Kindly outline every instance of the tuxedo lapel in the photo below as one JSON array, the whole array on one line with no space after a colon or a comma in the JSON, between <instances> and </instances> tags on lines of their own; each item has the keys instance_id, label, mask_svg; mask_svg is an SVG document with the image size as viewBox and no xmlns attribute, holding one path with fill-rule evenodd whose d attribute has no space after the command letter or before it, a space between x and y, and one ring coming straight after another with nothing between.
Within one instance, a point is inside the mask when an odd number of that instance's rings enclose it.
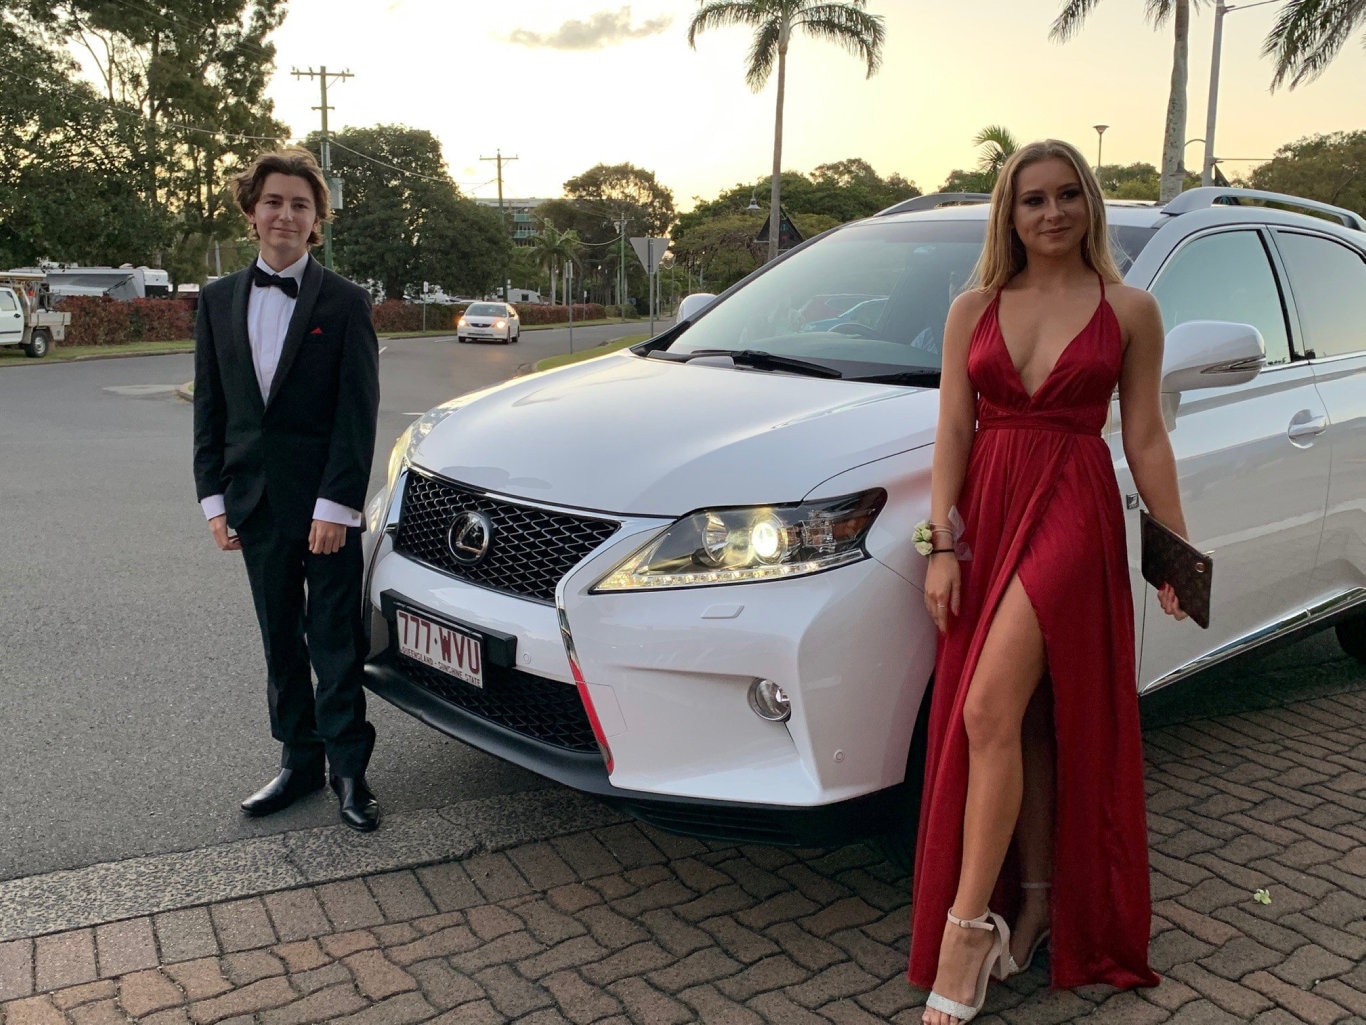
<instances>
[{"instance_id":1,"label":"tuxedo lapel","mask_svg":"<svg viewBox=\"0 0 1366 1025\"><path fill-rule=\"evenodd\" d=\"M312 318L324 276L321 264L310 256L305 268L298 295L288 328L266 405L274 400L290 370L302 342L306 326Z\"/></svg>"},{"instance_id":2,"label":"tuxedo lapel","mask_svg":"<svg viewBox=\"0 0 1366 1025\"><path fill-rule=\"evenodd\" d=\"M248 301L252 286L250 271L239 272L232 297L231 320L231 349L244 368L243 380L249 383L249 400L258 413L264 413L265 404L260 392L249 336L247 315Z\"/></svg>"}]
</instances>

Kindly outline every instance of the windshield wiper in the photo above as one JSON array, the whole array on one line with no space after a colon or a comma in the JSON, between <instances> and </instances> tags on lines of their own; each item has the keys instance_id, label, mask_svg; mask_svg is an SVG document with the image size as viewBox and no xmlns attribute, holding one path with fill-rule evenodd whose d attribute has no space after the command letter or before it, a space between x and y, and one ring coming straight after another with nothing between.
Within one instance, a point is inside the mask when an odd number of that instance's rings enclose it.
<instances>
[{"instance_id":1,"label":"windshield wiper","mask_svg":"<svg viewBox=\"0 0 1366 1025\"><path fill-rule=\"evenodd\" d=\"M941 377L941 371L936 368L920 368L885 374L854 377L849 379L862 382L875 383L917 385L937 385Z\"/></svg>"},{"instance_id":2,"label":"windshield wiper","mask_svg":"<svg viewBox=\"0 0 1366 1025\"><path fill-rule=\"evenodd\" d=\"M834 379L844 377L840 371L822 364L758 350L703 349L668 357L678 361L686 362L696 358L711 356L727 356L737 365L765 369L783 370L808 376Z\"/></svg>"}]
</instances>

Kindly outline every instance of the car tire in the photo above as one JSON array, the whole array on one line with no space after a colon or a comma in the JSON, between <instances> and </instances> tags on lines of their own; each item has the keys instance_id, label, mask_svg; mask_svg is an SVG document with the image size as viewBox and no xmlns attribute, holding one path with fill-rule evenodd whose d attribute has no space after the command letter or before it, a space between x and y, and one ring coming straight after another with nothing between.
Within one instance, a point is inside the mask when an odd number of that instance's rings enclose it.
<instances>
[{"instance_id":1,"label":"car tire","mask_svg":"<svg viewBox=\"0 0 1366 1025\"><path fill-rule=\"evenodd\" d=\"M889 862L908 873L912 870L915 857L927 750L929 713L933 683L932 678L924 693L909 749L904 782L898 790L897 810L888 823L888 828L876 838L877 844Z\"/></svg>"},{"instance_id":2,"label":"car tire","mask_svg":"<svg viewBox=\"0 0 1366 1025\"><path fill-rule=\"evenodd\" d=\"M511 336L510 341L512 343L516 343L520 341L520 330L518 330L517 333Z\"/></svg>"},{"instance_id":3,"label":"car tire","mask_svg":"<svg viewBox=\"0 0 1366 1025\"><path fill-rule=\"evenodd\" d=\"M1347 654L1362 663L1366 663L1366 616L1357 616L1338 623L1335 628L1336 635L1340 645Z\"/></svg>"},{"instance_id":4,"label":"car tire","mask_svg":"<svg viewBox=\"0 0 1366 1025\"><path fill-rule=\"evenodd\" d=\"M30 340L25 346L26 356L33 358L42 358L47 354L51 346L51 335L47 329L36 329L31 332Z\"/></svg>"},{"instance_id":5,"label":"car tire","mask_svg":"<svg viewBox=\"0 0 1366 1025\"><path fill-rule=\"evenodd\" d=\"M469 340L463 336L457 335L457 342L460 344L466 344Z\"/></svg>"}]
</instances>

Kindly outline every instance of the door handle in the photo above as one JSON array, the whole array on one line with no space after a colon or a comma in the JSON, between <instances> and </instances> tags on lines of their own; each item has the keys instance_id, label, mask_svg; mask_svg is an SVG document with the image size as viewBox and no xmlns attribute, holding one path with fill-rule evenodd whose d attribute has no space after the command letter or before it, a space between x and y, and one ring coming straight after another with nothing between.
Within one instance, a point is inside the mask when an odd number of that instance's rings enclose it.
<instances>
[{"instance_id":1,"label":"door handle","mask_svg":"<svg viewBox=\"0 0 1366 1025\"><path fill-rule=\"evenodd\" d=\"M1303 410L1293 416L1287 430L1287 436L1292 442L1311 439L1323 433L1327 428L1328 424L1327 417L1323 415L1315 415L1307 410Z\"/></svg>"}]
</instances>

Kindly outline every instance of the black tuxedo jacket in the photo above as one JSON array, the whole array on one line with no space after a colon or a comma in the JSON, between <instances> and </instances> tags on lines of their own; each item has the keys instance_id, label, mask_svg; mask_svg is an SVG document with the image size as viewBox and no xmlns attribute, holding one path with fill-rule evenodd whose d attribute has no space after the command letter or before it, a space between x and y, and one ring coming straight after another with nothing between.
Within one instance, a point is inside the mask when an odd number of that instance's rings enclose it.
<instances>
[{"instance_id":1,"label":"black tuxedo jacket","mask_svg":"<svg viewBox=\"0 0 1366 1025\"><path fill-rule=\"evenodd\" d=\"M289 536L307 537L318 497L363 511L374 447L379 397L377 341L371 319L368 293L309 258L268 398L263 402L247 333L247 304L251 287L250 267L209 284L202 290L195 325L194 470L198 498L224 494L228 524L236 529L267 495L277 529Z\"/></svg>"}]
</instances>

